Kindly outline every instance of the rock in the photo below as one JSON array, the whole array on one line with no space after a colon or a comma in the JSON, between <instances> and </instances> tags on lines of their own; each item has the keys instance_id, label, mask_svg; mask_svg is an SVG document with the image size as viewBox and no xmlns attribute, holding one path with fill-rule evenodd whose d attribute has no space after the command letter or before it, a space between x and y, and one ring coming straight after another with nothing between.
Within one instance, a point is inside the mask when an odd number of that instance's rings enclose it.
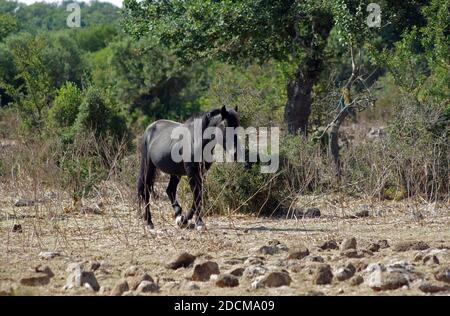
<instances>
[{"instance_id":1,"label":"rock","mask_svg":"<svg viewBox=\"0 0 450 316\"><path fill-rule=\"evenodd\" d=\"M381 249L389 248L390 246L387 240L380 240L376 243L380 246L380 250Z\"/></svg>"},{"instance_id":2,"label":"rock","mask_svg":"<svg viewBox=\"0 0 450 316\"><path fill-rule=\"evenodd\" d=\"M123 277L126 277L135 276L143 273L143 271L138 267L133 265L129 267L123 272Z\"/></svg>"},{"instance_id":3,"label":"rock","mask_svg":"<svg viewBox=\"0 0 450 316\"><path fill-rule=\"evenodd\" d=\"M35 201L27 199L18 199L14 204L15 207L27 207L34 206L35 202Z\"/></svg>"},{"instance_id":4,"label":"rock","mask_svg":"<svg viewBox=\"0 0 450 316\"><path fill-rule=\"evenodd\" d=\"M256 290L254 289L264 288L264 286L261 281L264 277L265 276L260 276L256 278L251 284L251 289Z\"/></svg>"},{"instance_id":5,"label":"rock","mask_svg":"<svg viewBox=\"0 0 450 316\"><path fill-rule=\"evenodd\" d=\"M121 280L115 285L110 294L112 296L120 296L125 292L129 290L129 286L126 280Z\"/></svg>"},{"instance_id":6,"label":"rock","mask_svg":"<svg viewBox=\"0 0 450 316\"><path fill-rule=\"evenodd\" d=\"M305 295L306 296L324 296L326 295L322 292L313 290L312 291L308 291Z\"/></svg>"},{"instance_id":7,"label":"rock","mask_svg":"<svg viewBox=\"0 0 450 316\"><path fill-rule=\"evenodd\" d=\"M358 218L368 217L369 215L369 211L367 210L359 210L361 211L358 211L353 215Z\"/></svg>"},{"instance_id":8,"label":"rock","mask_svg":"<svg viewBox=\"0 0 450 316\"><path fill-rule=\"evenodd\" d=\"M21 285L30 286L43 286L49 284L50 280L50 278L47 274L43 273L37 273L31 276L22 277L19 282L20 282Z\"/></svg>"},{"instance_id":9,"label":"rock","mask_svg":"<svg viewBox=\"0 0 450 316\"><path fill-rule=\"evenodd\" d=\"M380 245L377 243L372 243L368 245L367 250L371 251L372 253L374 252L378 252L380 248Z\"/></svg>"},{"instance_id":10,"label":"rock","mask_svg":"<svg viewBox=\"0 0 450 316\"><path fill-rule=\"evenodd\" d=\"M422 241L403 241L394 245L393 250L399 252L401 252L413 250L425 250L429 248L430 248L428 244Z\"/></svg>"},{"instance_id":11,"label":"rock","mask_svg":"<svg viewBox=\"0 0 450 316\"><path fill-rule=\"evenodd\" d=\"M101 263L99 262L92 262L90 266L90 270L94 272L100 268L101 267Z\"/></svg>"},{"instance_id":12,"label":"rock","mask_svg":"<svg viewBox=\"0 0 450 316\"><path fill-rule=\"evenodd\" d=\"M166 268L175 270L180 268L183 267L185 268L188 267L195 261L196 257L186 252L182 252L184 253L179 254L175 259L168 264L167 263Z\"/></svg>"},{"instance_id":13,"label":"rock","mask_svg":"<svg viewBox=\"0 0 450 316\"><path fill-rule=\"evenodd\" d=\"M420 290L425 293L435 293L445 291L450 291L450 286L446 285L441 285L435 284L425 281L423 281L419 286L419 290Z\"/></svg>"},{"instance_id":14,"label":"rock","mask_svg":"<svg viewBox=\"0 0 450 316\"><path fill-rule=\"evenodd\" d=\"M368 265L366 261L360 260L362 261L358 261L354 263L354 265L356 269L356 271L360 272L361 271L365 270L366 269Z\"/></svg>"},{"instance_id":15,"label":"rock","mask_svg":"<svg viewBox=\"0 0 450 316\"><path fill-rule=\"evenodd\" d=\"M414 268L411 264L405 261L400 261L396 262L386 265L386 271L389 272L397 272L405 274L413 273L415 269Z\"/></svg>"},{"instance_id":16,"label":"rock","mask_svg":"<svg viewBox=\"0 0 450 316\"><path fill-rule=\"evenodd\" d=\"M149 275L146 273L141 273L143 274L132 276L134 277L129 277L128 280L129 289L133 291L137 289L141 282L146 281L154 282L153 278Z\"/></svg>"},{"instance_id":17,"label":"rock","mask_svg":"<svg viewBox=\"0 0 450 316\"><path fill-rule=\"evenodd\" d=\"M229 265L236 265L241 264L243 263L245 259L233 258L229 259L228 259L224 261L224 264Z\"/></svg>"},{"instance_id":18,"label":"rock","mask_svg":"<svg viewBox=\"0 0 450 316\"><path fill-rule=\"evenodd\" d=\"M363 257L354 249L348 249L341 252L341 255L348 258L358 258Z\"/></svg>"},{"instance_id":19,"label":"rock","mask_svg":"<svg viewBox=\"0 0 450 316\"><path fill-rule=\"evenodd\" d=\"M406 277L402 273L398 272L392 272L390 273L377 270L371 273L367 278L366 282L369 287L375 291L388 290L394 290L408 285L409 283Z\"/></svg>"},{"instance_id":20,"label":"rock","mask_svg":"<svg viewBox=\"0 0 450 316\"><path fill-rule=\"evenodd\" d=\"M434 255L428 255L423 258L423 264L429 265L433 265L434 264L439 265L439 263L440 263L438 258Z\"/></svg>"},{"instance_id":21,"label":"rock","mask_svg":"<svg viewBox=\"0 0 450 316\"><path fill-rule=\"evenodd\" d=\"M37 265L39 266L35 267L35 272L39 273L43 273L47 275L50 278L54 277L54 274L50 268L51 267L45 266Z\"/></svg>"},{"instance_id":22,"label":"rock","mask_svg":"<svg viewBox=\"0 0 450 316\"><path fill-rule=\"evenodd\" d=\"M261 258L257 257L251 257L247 259L244 263L244 264L249 265L263 265L264 263L264 262Z\"/></svg>"},{"instance_id":23,"label":"rock","mask_svg":"<svg viewBox=\"0 0 450 316\"><path fill-rule=\"evenodd\" d=\"M149 281L142 281L139 285L136 292L143 293L157 292L159 289L158 285L156 283Z\"/></svg>"},{"instance_id":24,"label":"rock","mask_svg":"<svg viewBox=\"0 0 450 316\"><path fill-rule=\"evenodd\" d=\"M22 233L22 228L21 224L14 224L11 230L14 233Z\"/></svg>"},{"instance_id":25,"label":"rock","mask_svg":"<svg viewBox=\"0 0 450 316\"><path fill-rule=\"evenodd\" d=\"M253 265L246 268L243 273L243 276L249 279L253 279L255 277L263 275L267 272L267 268L263 267L265 266L255 265Z\"/></svg>"},{"instance_id":26,"label":"rock","mask_svg":"<svg viewBox=\"0 0 450 316\"><path fill-rule=\"evenodd\" d=\"M328 240L330 241L326 241L320 245L319 246L320 249L325 250L332 250L339 249L339 247L336 241L334 240Z\"/></svg>"},{"instance_id":27,"label":"rock","mask_svg":"<svg viewBox=\"0 0 450 316\"><path fill-rule=\"evenodd\" d=\"M266 287L272 288L276 287L285 286L289 286L292 281L292 280L287 271L273 271L275 272L271 272L267 275L262 278L261 283Z\"/></svg>"},{"instance_id":28,"label":"rock","mask_svg":"<svg viewBox=\"0 0 450 316\"><path fill-rule=\"evenodd\" d=\"M356 268L350 263L347 264L347 265L340 267L335 270L334 275L339 281L344 281L350 279L355 273L356 272Z\"/></svg>"},{"instance_id":29,"label":"rock","mask_svg":"<svg viewBox=\"0 0 450 316\"><path fill-rule=\"evenodd\" d=\"M302 259L310 254L309 250L305 246L301 245L293 249L289 252L288 259L298 259L296 260Z\"/></svg>"},{"instance_id":30,"label":"rock","mask_svg":"<svg viewBox=\"0 0 450 316\"><path fill-rule=\"evenodd\" d=\"M350 238L348 238L344 239L342 243L341 242L340 250L343 251L351 249L356 249L357 243L356 238L352 237Z\"/></svg>"},{"instance_id":31,"label":"rock","mask_svg":"<svg viewBox=\"0 0 450 316\"><path fill-rule=\"evenodd\" d=\"M355 276L350 279L350 284L353 286L358 286L364 282L364 280L362 276L358 275Z\"/></svg>"},{"instance_id":32,"label":"rock","mask_svg":"<svg viewBox=\"0 0 450 316\"><path fill-rule=\"evenodd\" d=\"M11 286L7 286L1 285L0 288L0 297L3 296L12 296L14 293L14 291L12 287Z\"/></svg>"},{"instance_id":33,"label":"rock","mask_svg":"<svg viewBox=\"0 0 450 316\"><path fill-rule=\"evenodd\" d=\"M308 256L307 259L308 261L313 262L324 263L324 258L320 256Z\"/></svg>"},{"instance_id":34,"label":"rock","mask_svg":"<svg viewBox=\"0 0 450 316\"><path fill-rule=\"evenodd\" d=\"M66 272L70 273L76 270L81 269L81 270L83 269L83 265L81 263L77 262L71 262L73 263L69 263L66 269Z\"/></svg>"},{"instance_id":35,"label":"rock","mask_svg":"<svg viewBox=\"0 0 450 316\"><path fill-rule=\"evenodd\" d=\"M181 284L180 289L182 290L189 291L198 290L201 288L194 282L190 281Z\"/></svg>"},{"instance_id":36,"label":"rock","mask_svg":"<svg viewBox=\"0 0 450 316\"><path fill-rule=\"evenodd\" d=\"M319 209L317 208L308 208L303 214L303 218L316 218L321 216L321 213Z\"/></svg>"},{"instance_id":37,"label":"rock","mask_svg":"<svg viewBox=\"0 0 450 316\"><path fill-rule=\"evenodd\" d=\"M436 271L434 275L436 280L448 283L450 283L450 268L448 267L444 268L442 268L437 271Z\"/></svg>"},{"instance_id":38,"label":"rock","mask_svg":"<svg viewBox=\"0 0 450 316\"><path fill-rule=\"evenodd\" d=\"M215 285L219 287L236 287L239 285L239 281L237 277L233 275L229 274L220 274L215 282Z\"/></svg>"},{"instance_id":39,"label":"rock","mask_svg":"<svg viewBox=\"0 0 450 316\"><path fill-rule=\"evenodd\" d=\"M240 267L238 268L236 268L230 271L229 274L230 274L237 277L241 277L243 274L245 270L244 268Z\"/></svg>"},{"instance_id":40,"label":"rock","mask_svg":"<svg viewBox=\"0 0 450 316\"><path fill-rule=\"evenodd\" d=\"M209 280L211 275L214 274L220 274L219 268L217 263L212 261L207 261L201 264L197 264L194 268L194 271L192 276L192 280L195 281L207 281Z\"/></svg>"},{"instance_id":41,"label":"rock","mask_svg":"<svg viewBox=\"0 0 450 316\"><path fill-rule=\"evenodd\" d=\"M52 259L61 255L59 254L61 253L49 251L42 251L44 252L40 252L38 256L42 259L46 259L47 260Z\"/></svg>"},{"instance_id":42,"label":"rock","mask_svg":"<svg viewBox=\"0 0 450 316\"><path fill-rule=\"evenodd\" d=\"M257 250L259 254L267 255L271 255L275 254L279 252L279 249L275 246L265 245L267 246L263 246Z\"/></svg>"},{"instance_id":43,"label":"rock","mask_svg":"<svg viewBox=\"0 0 450 316\"><path fill-rule=\"evenodd\" d=\"M313 277L313 283L318 285L329 284L331 283L333 278L333 274L331 270L331 267L327 264L318 264L317 268Z\"/></svg>"},{"instance_id":44,"label":"rock","mask_svg":"<svg viewBox=\"0 0 450 316\"><path fill-rule=\"evenodd\" d=\"M365 271L369 273L371 273L375 271L386 271L386 267L381 263L371 263L369 264L368 264Z\"/></svg>"},{"instance_id":45,"label":"rock","mask_svg":"<svg viewBox=\"0 0 450 316\"><path fill-rule=\"evenodd\" d=\"M90 271L83 271L80 265L79 266L74 268L72 272L68 276L66 284L65 289L69 289L81 287L86 287L92 289L93 291L97 291L101 288L100 287L94 274L94 272Z\"/></svg>"}]
</instances>

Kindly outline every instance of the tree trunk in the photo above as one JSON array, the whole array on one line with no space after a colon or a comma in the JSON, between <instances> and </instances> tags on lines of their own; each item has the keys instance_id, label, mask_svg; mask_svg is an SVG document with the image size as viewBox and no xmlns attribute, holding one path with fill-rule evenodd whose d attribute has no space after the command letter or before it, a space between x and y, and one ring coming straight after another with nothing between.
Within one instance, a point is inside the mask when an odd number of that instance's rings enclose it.
<instances>
[{"instance_id":1,"label":"tree trunk","mask_svg":"<svg viewBox=\"0 0 450 316\"><path fill-rule=\"evenodd\" d=\"M298 71L292 81L287 84L287 95L288 99L285 107L284 120L287 125L288 131L289 133L294 134L301 132L307 135L308 121L311 110L311 92L315 80L304 76Z\"/></svg>"}]
</instances>

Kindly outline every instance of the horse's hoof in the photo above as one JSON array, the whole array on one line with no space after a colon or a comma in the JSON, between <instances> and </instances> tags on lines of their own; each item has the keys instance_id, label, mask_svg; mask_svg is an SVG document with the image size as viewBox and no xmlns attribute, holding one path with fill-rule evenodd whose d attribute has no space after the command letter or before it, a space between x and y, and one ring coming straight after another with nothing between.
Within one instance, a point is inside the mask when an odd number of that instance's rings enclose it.
<instances>
[{"instance_id":1,"label":"horse's hoof","mask_svg":"<svg viewBox=\"0 0 450 316\"><path fill-rule=\"evenodd\" d=\"M206 231L206 227L204 223L202 222L203 223L199 223L195 225L195 229L200 232Z\"/></svg>"},{"instance_id":2,"label":"horse's hoof","mask_svg":"<svg viewBox=\"0 0 450 316\"><path fill-rule=\"evenodd\" d=\"M178 217L177 215L175 222L177 226L181 228L185 228L187 226L188 222L187 220L186 222L184 215L179 215Z\"/></svg>"}]
</instances>

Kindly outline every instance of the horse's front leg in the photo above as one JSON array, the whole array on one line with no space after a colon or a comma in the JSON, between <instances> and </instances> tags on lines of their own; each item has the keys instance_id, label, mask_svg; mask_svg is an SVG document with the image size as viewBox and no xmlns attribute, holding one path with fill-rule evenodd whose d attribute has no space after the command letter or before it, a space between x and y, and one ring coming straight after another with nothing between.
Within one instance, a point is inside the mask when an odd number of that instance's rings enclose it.
<instances>
[{"instance_id":1,"label":"horse's front leg","mask_svg":"<svg viewBox=\"0 0 450 316\"><path fill-rule=\"evenodd\" d=\"M198 229L203 229L205 226L201 217L202 195L202 174L198 172L189 176L189 182L193 196L193 201L192 206L186 216L186 221L190 221L195 214L195 227Z\"/></svg>"}]
</instances>

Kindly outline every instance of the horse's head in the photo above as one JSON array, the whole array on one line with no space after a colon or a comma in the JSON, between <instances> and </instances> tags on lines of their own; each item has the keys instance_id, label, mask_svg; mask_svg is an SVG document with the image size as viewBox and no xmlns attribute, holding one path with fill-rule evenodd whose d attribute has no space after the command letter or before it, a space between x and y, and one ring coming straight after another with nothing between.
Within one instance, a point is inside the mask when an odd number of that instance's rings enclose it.
<instances>
[{"instance_id":1,"label":"horse's head","mask_svg":"<svg viewBox=\"0 0 450 316\"><path fill-rule=\"evenodd\" d=\"M240 121L237 106L233 109L227 109L224 105L222 108L213 110L206 113L207 119L206 127L216 127L221 130L223 138L223 145L222 143L224 149L232 149L227 147L227 139L233 142L234 160L237 161L238 145L239 147L238 140L237 129L240 125Z\"/></svg>"}]
</instances>

